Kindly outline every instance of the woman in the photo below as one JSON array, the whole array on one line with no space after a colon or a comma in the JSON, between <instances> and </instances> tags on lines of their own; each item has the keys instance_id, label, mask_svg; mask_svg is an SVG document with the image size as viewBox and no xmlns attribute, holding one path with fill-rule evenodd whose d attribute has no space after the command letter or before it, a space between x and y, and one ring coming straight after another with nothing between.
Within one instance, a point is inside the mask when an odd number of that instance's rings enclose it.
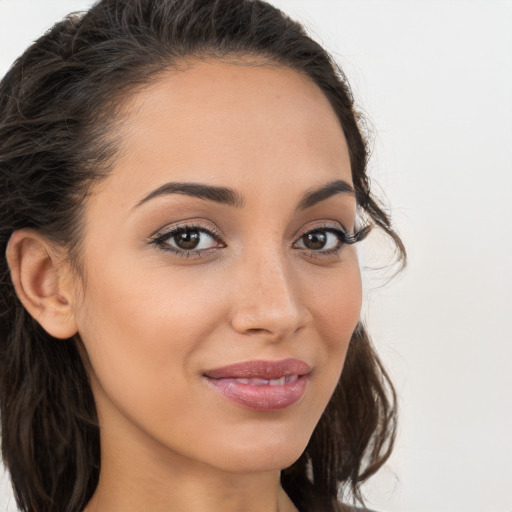
<instances>
[{"instance_id":1,"label":"woman","mask_svg":"<svg viewBox=\"0 0 512 512\"><path fill-rule=\"evenodd\" d=\"M1 373L2 452L20 508L25 511L304 511L346 510L337 497L360 496L360 484L379 469L391 452L395 430L394 391L359 319L361 300L360 272L355 246L374 225L391 237L404 261L406 253L388 218L372 197L366 172L367 148L346 79L324 50L281 12L260 0L102 0L82 16L69 16L36 42L14 65L0 85L1 222Z\"/></svg>"}]
</instances>

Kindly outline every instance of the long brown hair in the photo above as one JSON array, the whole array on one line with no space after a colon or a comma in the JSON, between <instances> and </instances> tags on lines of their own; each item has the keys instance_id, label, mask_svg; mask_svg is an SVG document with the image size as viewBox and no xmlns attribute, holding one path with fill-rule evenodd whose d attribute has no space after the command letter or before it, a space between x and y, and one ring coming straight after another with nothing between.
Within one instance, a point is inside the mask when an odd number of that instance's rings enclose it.
<instances>
[{"instance_id":1,"label":"long brown hair","mask_svg":"<svg viewBox=\"0 0 512 512\"><path fill-rule=\"evenodd\" d=\"M86 13L67 16L24 52L0 83L0 360L0 396L3 460L11 475L17 502L23 512L80 512L91 498L98 481L100 466L99 431L94 401L80 352L80 339L55 340L27 313L16 296L4 253L11 234L19 228L34 228L67 250L72 261L79 269L82 209L90 187L108 173L116 154L115 121L128 93L157 78L160 71L180 65L186 57L213 58L256 56L283 67L294 69L309 76L325 94L340 119L348 145L358 208L367 222L385 232L396 246L399 259L405 263L405 250L387 215L372 196L366 171L368 151L361 117L356 110L346 78L324 49L307 35L302 26L262 0L101 0ZM342 377L304 453L292 466L282 471L282 485L302 512L317 510L339 510L338 496L348 493L360 497L360 484L380 468L391 452L396 430L396 394L361 322L353 333Z\"/></svg>"}]
</instances>

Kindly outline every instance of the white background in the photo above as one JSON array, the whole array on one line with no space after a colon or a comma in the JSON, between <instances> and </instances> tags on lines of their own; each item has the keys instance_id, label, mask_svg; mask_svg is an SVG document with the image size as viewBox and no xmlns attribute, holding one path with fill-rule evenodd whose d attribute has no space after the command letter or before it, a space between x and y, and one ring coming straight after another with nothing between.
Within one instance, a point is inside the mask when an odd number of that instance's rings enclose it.
<instances>
[{"instance_id":1,"label":"white background","mask_svg":"<svg viewBox=\"0 0 512 512\"><path fill-rule=\"evenodd\" d=\"M313 35L333 51L350 79L358 102L371 121L376 136L372 170L374 181L385 191L396 224L410 252L408 270L389 284L380 287L375 272L367 272L368 300L366 315L378 349L389 366L400 394L401 424L397 447L387 467L366 487L370 507L383 512L512 512L512 85L512 0L274 0L274 4L308 24ZM0 74L31 40L65 13L91 5L88 0L0 0ZM5 493L0 498L0 510L14 510L5 482ZM364 258L372 262L380 249L366 246Z\"/></svg>"}]
</instances>

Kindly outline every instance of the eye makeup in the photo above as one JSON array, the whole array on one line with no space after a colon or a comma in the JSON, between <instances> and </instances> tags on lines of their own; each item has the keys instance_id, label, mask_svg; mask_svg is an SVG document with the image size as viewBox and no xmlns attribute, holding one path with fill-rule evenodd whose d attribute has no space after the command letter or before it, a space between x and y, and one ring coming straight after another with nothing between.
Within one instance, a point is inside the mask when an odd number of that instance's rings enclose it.
<instances>
[{"instance_id":1,"label":"eye makeup","mask_svg":"<svg viewBox=\"0 0 512 512\"><path fill-rule=\"evenodd\" d=\"M352 233L331 225L320 225L306 231L300 237L293 245L294 248L305 250L310 257L319 258L317 257L337 255L342 250L345 245L352 245L364 239L370 231L369 227L362 228Z\"/></svg>"},{"instance_id":2,"label":"eye makeup","mask_svg":"<svg viewBox=\"0 0 512 512\"><path fill-rule=\"evenodd\" d=\"M161 231L151 237L148 243L163 251L185 258L198 257L204 257L213 252L227 247L220 232L212 227L207 228L199 223L184 223ZM368 225L352 233L332 224L320 224L306 230L293 242L292 247L305 252L308 256L316 258L335 255L339 253L345 245L352 245L364 239L370 230Z\"/></svg>"},{"instance_id":3,"label":"eye makeup","mask_svg":"<svg viewBox=\"0 0 512 512\"><path fill-rule=\"evenodd\" d=\"M200 257L205 256L215 250L226 247L222 240L222 236L220 232L212 227L206 228L202 225L198 223L184 223L160 231L151 237L148 243L155 246L157 249L168 252L180 257Z\"/></svg>"}]
</instances>

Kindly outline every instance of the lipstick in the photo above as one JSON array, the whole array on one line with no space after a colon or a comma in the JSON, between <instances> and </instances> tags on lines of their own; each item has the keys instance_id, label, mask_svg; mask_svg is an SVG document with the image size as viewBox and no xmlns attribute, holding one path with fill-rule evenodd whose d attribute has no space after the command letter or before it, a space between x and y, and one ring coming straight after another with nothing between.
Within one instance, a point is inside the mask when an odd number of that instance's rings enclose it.
<instances>
[{"instance_id":1,"label":"lipstick","mask_svg":"<svg viewBox=\"0 0 512 512\"><path fill-rule=\"evenodd\" d=\"M209 370L204 373L207 383L227 399L244 408L260 412L268 412L280 410L288 407L299 401L305 393L308 383L310 368L305 362L297 359L286 359L277 361L252 360Z\"/></svg>"}]
</instances>

